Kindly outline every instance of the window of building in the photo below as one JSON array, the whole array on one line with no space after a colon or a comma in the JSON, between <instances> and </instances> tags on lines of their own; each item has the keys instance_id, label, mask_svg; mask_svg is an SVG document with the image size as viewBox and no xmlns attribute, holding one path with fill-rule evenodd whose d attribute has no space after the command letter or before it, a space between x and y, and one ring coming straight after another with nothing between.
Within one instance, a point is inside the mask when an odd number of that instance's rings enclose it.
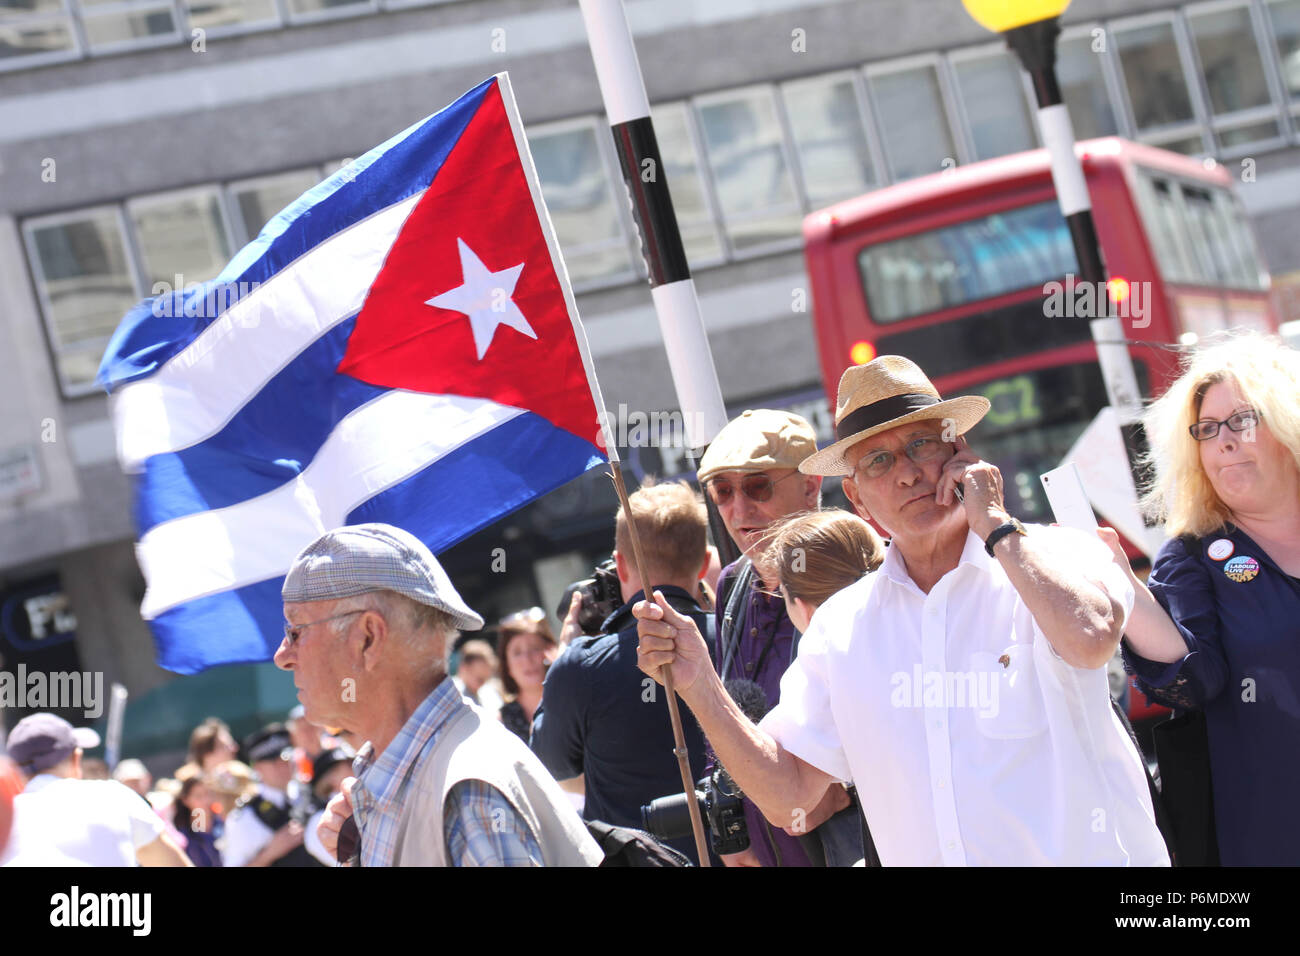
<instances>
[{"instance_id":1,"label":"window of building","mask_svg":"<svg viewBox=\"0 0 1300 956\"><path fill-rule=\"evenodd\" d=\"M1244 4L1227 8L1215 7L1200 11L1193 9L1188 11L1187 20L1194 42L1208 99L1208 106L1220 147L1239 146L1255 141L1276 139L1280 135L1263 63L1248 7Z\"/></svg>"},{"instance_id":2,"label":"window of building","mask_svg":"<svg viewBox=\"0 0 1300 956\"><path fill-rule=\"evenodd\" d=\"M679 229L691 268L723 260L723 247L714 219L703 177L690 115L684 103L668 103L652 107L652 119Z\"/></svg>"},{"instance_id":3,"label":"window of building","mask_svg":"<svg viewBox=\"0 0 1300 956\"><path fill-rule=\"evenodd\" d=\"M1094 35L1094 27L1086 27L1081 32L1066 31L1058 42L1056 72L1063 100L1067 107L1078 139L1087 139L1121 134L1107 86L1102 58L1110 55L1104 32Z\"/></svg>"},{"instance_id":4,"label":"window of building","mask_svg":"<svg viewBox=\"0 0 1300 956\"><path fill-rule=\"evenodd\" d=\"M569 275L575 285L631 275L632 265L627 240L614 201L613 180L598 146L595 119L587 119L532 128L528 132L528 139L546 203L562 249Z\"/></svg>"},{"instance_id":5,"label":"window of building","mask_svg":"<svg viewBox=\"0 0 1300 956\"><path fill-rule=\"evenodd\" d=\"M959 98L969 131L974 158L980 160L1036 148L1037 140L1032 127L1019 64L1010 52L1002 48L987 52L954 53L951 57Z\"/></svg>"},{"instance_id":6,"label":"window of building","mask_svg":"<svg viewBox=\"0 0 1300 956\"><path fill-rule=\"evenodd\" d=\"M213 31L219 34L225 32L238 32L245 29L272 28L280 24L280 16L274 0L184 0L190 27Z\"/></svg>"},{"instance_id":7,"label":"window of building","mask_svg":"<svg viewBox=\"0 0 1300 956\"><path fill-rule=\"evenodd\" d=\"M902 180L940 171L960 160L949 127L938 74L934 62L906 66L886 65L868 68L867 79L873 110L892 181Z\"/></svg>"},{"instance_id":8,"label":"window of building","mask_svg":"<svg viewBox=\"0 0 1300 956\"><path fill-rule=\"evenodd\" d=\"M146 286L150 288L159 283L175 288L205 282L217 276L231 258L233 250L219 195L215 187L204 188L137 198L127 202L128 215L134 227L137 246L141 255Z\"/></svg>"},{"instance_id":9,"label":"window of building","mask_svg":"<svg viewBox=\"0 0 1300 956\"><path fill-rule=\"evenodd\" d=\"M92 52L129 46L145 46L174 41L180 37L171 0L77 0L88 45Z\"/></svg>"},{"instance_id":10,"label":"window of building","mask_svg":"<svg viewBox=\"0 0 1300 956\"><path fill-rule=\"evenodd\" d=\"M232 225L240 243L245 243L256 237L269 220L322 180L318 172L313 168L233 183L229 188L235 215Z\"/></svg>"},{"instance_id":11,"label":"window of building","mask_svg":"<svg viewBox=\"0 0 1300 956\"><path fill-rule=\"evenodd\" d=\"M1127 94L1135 127L1140 135L1174 130L1180 125L1196 122L1173 18L1163 17L1157 21L1113 28L1112 37L1118 49Z\"/></svg>"},{"instance_id":12,"label":"window of building","mask_svg":"<svg viewBox=\"0 0 1300 956\"><path fill-rule=\"evenodd\" d=\"M79 52L68 12L64 0L1 0L0 5L0 70L30 66L78 56Z\"/></svg>"},{"instance_id":13,"label":"window of building","mask_svg":"<svg viewBox=\"0 0 1300 956\"><path fill-rule=\"evenodd\" d=\"M734 251L743 252L799 240L802 213L791 172L791 167L771 87L738 89L697 99L696 107L725 229Z\"/></svg>"},{"instance_id":14,"label":"window of building","mask_svg":"<svg viewBox=\"0 0 1300 956\"><path fill-rule=\"evenodd\" d=\"M95 390L94 379L109 338L127 310L139 300L138 290L130 268L124 225L118 207L105 207L31 220L23 225L38 294L42 304L59 379L66 395L86 394Z\"/></svg>"},{"instance_id":15,"label":"window of building","mask_svg":"<svg viewBox=\"0 0 1300 956\"><path fill-rule=\"evenodd\" d=\"M863 193L879 184L853 74L834 74L783 84L782 92L806 196L811 206L821 206Z\"/></svg>"},{"instance_id":16,"label":"window of building","mask_svg":"<svg viewBox=\"0 0 1300 956\"><path fill-rule=\"evenodd\" d=\"M376 0L286 0L291 20L320 19L361 14L376 9Z\"/></svg>"},{"instance_id":17,"label":"window of building","mask_svg":"<svg viewBox=\"0 0 1300 956\"><path fill-rule=\"evenodd\" d=\"M1268 0L1266 8L1276 45L1283 83L1288 95L1293 103L1300 102L1300 0Z\"/></svg>"}]
</instances>

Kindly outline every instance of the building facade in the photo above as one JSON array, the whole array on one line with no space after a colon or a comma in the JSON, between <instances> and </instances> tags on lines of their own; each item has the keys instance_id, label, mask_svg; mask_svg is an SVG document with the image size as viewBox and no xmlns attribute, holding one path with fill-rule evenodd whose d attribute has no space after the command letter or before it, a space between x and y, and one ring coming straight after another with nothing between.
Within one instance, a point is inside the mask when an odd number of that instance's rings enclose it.
<instances>
[{"instance_id":1,"label":"building facade","mask_svg":"<svg viewBox=\"0 0 1300 956\"><path fill-rule=\"evenodd\" d=\"M282 207L348 160L451 101L491 73L509 71L612 415L673 409L677 405L576 1L564 0L7 0L0 8L0 605L0 668L54 651L125 686L133 697L127 736L140 749L169 747L201 708L250 725L293 702L288 682L261 666L184 681L158 669L138 609L144 586L135 563L129 483L116 464L109 405L93 380L108 337L127 308L145 296L211 278ZM626 0L668 175L727 406L774 404L803 409L828 432L801 253L800 220L816 208L884 185L1039 145L1030 89L1003 44L974 25L956 0ZM1276 282L1293 282L1300 265L1300 0L1075 0L1064 17L1058 71L1079 138L1118 135L1219 161L1232 171ZM587 476L446 553L446 564L468 598L490 616L536 602L548 606L612 544L613 491L598 473ZM684 471L680 450L636 447L627 452L634 473Z\"/></svg>"}]
</instances>

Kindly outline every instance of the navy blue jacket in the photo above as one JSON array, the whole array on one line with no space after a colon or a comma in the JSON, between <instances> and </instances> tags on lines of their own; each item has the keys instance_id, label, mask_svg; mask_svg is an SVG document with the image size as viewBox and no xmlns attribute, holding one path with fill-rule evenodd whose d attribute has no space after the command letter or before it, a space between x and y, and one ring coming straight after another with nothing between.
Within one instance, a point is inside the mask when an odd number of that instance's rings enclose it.
<instances>
[{"instance_id":1,"label":"navy blue jacket","mask_svg":"<svg viewBox=\"0 0 1300 956\"><path fill-rule=\"evenodd\" d=\"M1207 727L1217 837L1222 865L1300 865L1300 650L1300 581L1286 574L1245 532L1235 528L1194 541L1190 555L1178 538L1167 542L1156 558L1148 585L1179 628L1190 652L1182 660L1167 664L1139 658L1125 643L1124 656L1146 694L1157 702L1182 710L1203 708ZM1217 560L1209 556L1212 544L1224 540L1231 543L1231 554ZM1227 545L1215 545L1218 554L1228 550Z\"/></svg>"},{"instance_id":2,"label":"navy blue jacket","mask_svg":"<svg viewBox=\"0 0 1300 956\"><path fill-rule=\"evenodd\" d=\"M542 702L534 717L531 748L555 778L566 779L585 773L585 819L642 829L640 807L661 796L683 792L664 688L637 668L637 627L630 608L644 597L640 592L605 620L602 635L574 640L547 673ZM712 618L681 587L659 587L671 606L694 619L713 653ZM696 721L679 701L693 781L705 774L705 741ZM693 839L689 836L667 843L697 862Z\"/></svg>"}]
</instances>

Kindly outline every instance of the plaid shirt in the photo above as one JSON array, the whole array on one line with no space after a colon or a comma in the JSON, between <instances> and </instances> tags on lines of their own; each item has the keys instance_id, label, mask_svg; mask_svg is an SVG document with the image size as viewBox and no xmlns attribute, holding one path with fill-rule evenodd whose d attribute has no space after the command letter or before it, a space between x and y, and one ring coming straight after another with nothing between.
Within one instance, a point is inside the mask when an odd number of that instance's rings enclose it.
<instances>
[{"instance_id":1,"label":"plaid shirt","mask_svg":"<svg viewBox=\"0 0 1300 956\"><path fill-rule=\"evenodd\" d=\"M358 781L352 793L355 818L362 836L361 865L367 867L392 866L398 825L413 772L420 757L433 747L460 707L466 706L452 679L444 679L419 706L383 752L376 757L371 743L365 743L353 764ZM449 861L456 866L542 866L541 846L527 824L501 792L482 780L465 780L452 787L444 803L444 831Z\"/></svg>"}]
</instances>

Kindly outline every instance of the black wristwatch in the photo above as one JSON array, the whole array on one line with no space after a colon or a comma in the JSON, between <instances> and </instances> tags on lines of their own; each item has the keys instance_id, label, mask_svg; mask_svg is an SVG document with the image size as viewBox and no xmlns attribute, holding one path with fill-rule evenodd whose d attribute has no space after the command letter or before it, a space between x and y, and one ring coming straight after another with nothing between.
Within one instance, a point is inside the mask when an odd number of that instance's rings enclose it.
<instances>
[{"instance_id":1,"label":"black wristwatch","mask_svg":"<svg viewBox=\"0 0 1300 956\"><path fill-rule=\"evenodd\" d=\"M985 549L990 557L994 557L994 547L998 541L1010 534L1015 533L1026 535L1027 531L1018 519L1011 517L1008 521L997 527L985 540Z\"/></svg>"}]
</instances>

